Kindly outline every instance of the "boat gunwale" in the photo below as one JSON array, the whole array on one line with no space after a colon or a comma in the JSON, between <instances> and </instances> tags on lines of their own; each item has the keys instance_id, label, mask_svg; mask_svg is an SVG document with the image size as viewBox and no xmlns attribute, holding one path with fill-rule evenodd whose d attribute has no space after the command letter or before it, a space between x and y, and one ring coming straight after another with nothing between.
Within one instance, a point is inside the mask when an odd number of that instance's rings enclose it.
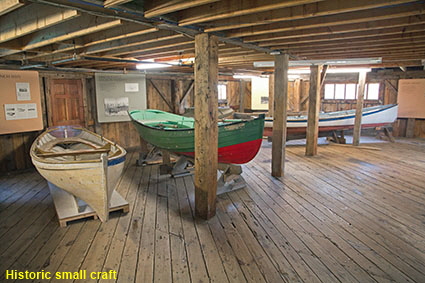
<instances>
[{"instance_id":1,"label":"boat gunwale","mask_svg":"<svg viewBox=\"0 0 425 283\"><path fill-rule=\"evenodd\" d=\"M144 127L155 130L162 131L170 131L174 132L179 131L179 132L188 131L194 131L195 128L173 128L175 129L159 128L150 126L143 123L138 120L134 119L131 115L131 111L129 111L129 115L131 119L131 120ZM222 127L226 127L234 125L243 123L244 124L250 123L254 121L263 120L265 121L265 116L264 114L260 114L259 116L252 119L240 119L240 121L236 121L232 122L226 124L218 125L218 128ZM132 110L135 111L144 111L142 110ZM161 111L167 113L169 112Z\"/></svg>"},{"instance_id":2,"label":"boat gunwale","mask_svg":"<svg viewBox=\"0 0 425 283\"><path fill-rule=\"evenodd\" d=\"M343 115L345 114L336 115L333 117L320 117L319 115L319 122L324 122L336 120L342 120L355 118L355 113L353 114L349 114ZM376 109L370 109L369 111L365 112L362 113L362 117L367 116L374 114L391 109L398 106L398 104L390 104L386 105L381 105L387 107L382 107L375 110ZM301 116L288 116L288 118L291 117L302 117L304 118L302 119L294 119L292 120L288 119L287 122L290 123L302 123L308 121L304 117L307 117L307 115L303 115ZM354 109L349 109L351 110L347 110L332 112L326 112L325 114L329 113L346 112L352 110L356 110ZM265 122L273 122L273 117L269 117L265 119ZM373 106L369 108L374 108L378 106Z\"/></svg>"},{"instance_id":3,"label":"boat gunwale","mask_svg":"<svg viewBox=\"0 0 425 283\"><path fill-rule=\"evenodd\" d=\"M77 160L56 160L52 159L48 160L47 158L38 156L35 152L38 143L41 138L47 134L62 127L69 127L87 132L88 134L93 135L110 144L117 147L117 152L121 151L120 154L116 155L116 151L111 157L107 156L107 162L114 161L120 158L124 159L120 162L118 162L107 166L113 166L121 163L125 161L125 157L127 152L123 147L112 141L96 133L92 132L85 128L80 126L55 126L50 128L49 128L42 132L34 141L30 149L30 154L31 158L40 163L53 164L62 165L66 164L93 163L100 163L103 161L99 155L99 159Z\"/></svg>"}]
</instances>

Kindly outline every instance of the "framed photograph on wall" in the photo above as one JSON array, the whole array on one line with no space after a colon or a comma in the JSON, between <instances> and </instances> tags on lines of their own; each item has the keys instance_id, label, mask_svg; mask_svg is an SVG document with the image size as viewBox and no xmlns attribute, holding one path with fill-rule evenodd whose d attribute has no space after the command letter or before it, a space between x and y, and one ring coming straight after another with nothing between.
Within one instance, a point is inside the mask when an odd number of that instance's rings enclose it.
<instances>
[{"instance_id":1,"label":"framed photograph on wall","mask_svg":"<svg viewBox=\"0 0 425 283\"><path fill-rule=\"evenodd\" d=\"M118 74L96 73L95 76L96 94L96 98L98 119L100 123L130 121L127 111L136 109L141 110L146 109L147 105L146 94L146 79L144 74Z\"/></svg>"}]
</instances>

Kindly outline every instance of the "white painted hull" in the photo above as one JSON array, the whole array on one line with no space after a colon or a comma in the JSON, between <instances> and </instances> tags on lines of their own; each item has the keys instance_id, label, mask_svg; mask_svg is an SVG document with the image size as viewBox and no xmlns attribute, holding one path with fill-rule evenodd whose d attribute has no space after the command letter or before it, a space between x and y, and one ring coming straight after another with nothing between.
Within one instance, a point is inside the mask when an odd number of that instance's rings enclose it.
<instances>
[{"instance_id":1,"label":"white painted hull","mask_svg":"<svg viewBox=\"0 0 425 283\"><path fill-rule=\"evenodd\" d=\"M72 160L76 157L70 158L65 156L49 158L43 157L43 153L40 153L40 149L44 152L46 144L55 144L56 140L62 143L66 143L73 139L72 137L56 139L45 131L33 144L31 150L32 161L39 173L50 183L68 192L87 203L97 214L102 221L108 221L110 199L123 171L126 152L123 148L113 144L112 153L93 154L82 160ZM88 138L89 142L94 145L104 146L107 143L113 143L84 129L84 138ZM53 146L50 152L57 152L57 146ZM67 150L61 150L66 154Z\"/></svg>"},{"instance_id":2,"label":"white painted hull","mask_svg":"<svg viewBox=\"0 0 425 283\"><path fill-rule=\"evenodd\" d=\"M397 119L398 107L397 105L383 105L363 109L361 125L364 128L374 127L386 125L392 123ZM319 116L319 132L325 132L344 129L349 129L354 127L355 117L355 110L349 110L345 111L342 111L326 113L321 113ZM288 116L287 121L287 131L289 138L292 134L297 135L305 133L307 126L307 116ZM273 122L272 118L266 118L265 125L265 135L267 136L271 135L271 131L273 126Z\"/></svg>"}]
</instances>

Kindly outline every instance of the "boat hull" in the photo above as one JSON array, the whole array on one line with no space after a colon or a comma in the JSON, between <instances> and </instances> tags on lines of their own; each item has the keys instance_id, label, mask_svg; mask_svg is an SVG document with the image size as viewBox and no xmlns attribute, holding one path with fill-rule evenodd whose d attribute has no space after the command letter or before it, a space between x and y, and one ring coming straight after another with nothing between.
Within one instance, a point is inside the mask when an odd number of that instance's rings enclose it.
<instances>
[{"instance_id":1,"label":"boat hull","mask_svg":"<svg viewBox=\"0 0 425 283\"><path fill-rule=\"evenodd\" d=\"M218 162L222 163L237 164L242 164L250 161L258 152L261 145L261 141L264 127L264 117L260 117L252 120L226 123L218 125ZM145 125L142 120L138 119L137 111L131 111L130 115L137 130L142 138L147 142L161 149L164 149L177 154L194 157L194 130L192 126L186 129L161 129ZM187 125L193 125L194 121L193 118L185 118L182 119L193 119L188 121ZM171 114L170 119L175 118L176 115Z\"/></svg>"},{"instance_id":2,"label":"boat hull","mask_svg":"<svg viewBox=\"0 0 425 283\"><path fill-rule=\"evenodd\" d=\"M330 115L326 113L319 118L319 136L326 136L334 131L354 129L355 115L354 111L342 111L340 112L335 112ZM386 105L382 107L377 107L365 108L362 117L361 129L372 128L381 126L385 126L392 123L396 120L398 108L397 105ZM292 117L288 117L287 124L287 140L293 139L304 138L306 137L307 119L295 119ZM272 136L273 123L271 119L266 119L264 131L264 136Z\"/></svg>"},{"instance_id":3,"label":"boat hull","mask_svg":"<svg viewBox=\"0 0 425 283\"><path fill-rule=\"evenodd\" d=\"M78 129L79 134L83 133L83 138L71 135L77 129L71 126L65 128L68 130L66 134L56 132L52 134L48 131L39 136L33 144L31 148L31 155L33 164L41 175L50 183L82 200L90 206L96 213L101 221L107 221L109 217L109 207L112 194L120 178L124 168L126 151L112 142L84 129ZM60 141L61 144L73 142L83 140L93 145L97 144L100 146L109 143L115 148L116 154L109 156L105 153L92 158L81 160L71 160L63 157L47 158L42 157L43 153L40 154L40 148L49 144L54 144L53 148L57 147L56 141Z\"/></svg>"}]
</instances>

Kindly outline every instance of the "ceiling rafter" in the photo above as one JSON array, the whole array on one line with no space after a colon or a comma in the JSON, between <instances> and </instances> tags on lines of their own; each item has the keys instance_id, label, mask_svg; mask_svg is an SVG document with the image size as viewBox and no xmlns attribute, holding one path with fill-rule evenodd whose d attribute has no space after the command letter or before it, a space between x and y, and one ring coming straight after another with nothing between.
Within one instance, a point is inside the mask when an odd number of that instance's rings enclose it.
<instances>
[{"instance_id":1,"label":"ceiling rafter","mask_svg":"<svg viewBox=\"0 0 425 283\"><path fill-rule=\"evenodd\" d=\"M72 9L65 9L35 4L31 4L6 15L0 17L0 43L6 42L49 27L61 23L79 16L81 14Z\"/></svg>"},{"instance_id":2,"label":"ceiling rafter","mask_svg":"<svg viewBox=\"0 0 425 283\"><path fill-rule=\"evenodd\" d=\"M379 30L379 34L375 31L365 30L353 32L348 32L336 34L315 35L311 35L307 37L294 37L287 40L287 42L300 43L316 42L325 41L334 41L346 39L356 39L370 37L374 37L378 35L378 34L382 36L389 35L393 35L398 34L402 40L404 35L407 35L414 32L421 32L424 30L425 26L424 24L415 25L406 27L403 26L399 27L390 27L384 28ZM260 46L266 46L268 47L272 45L274 46L277 43L274 41L265 42L259 43Z\"/></svg>"},{"instance_id":3,"label":"ceiling rafter","mask_svg":"<svg viewBox=\"0 0 425 283\"><path fill-rule=\"evenodd\" d=\"M276 23L246 28L239 29L234 32L230 31L226 33L226 36L231 37L245 37L273 33L299 30L309 28L326 27L350 24L354 24L372 21L391 19L417 15L425 13L425 7L423 3L421 4L395 6L380 8L376 8L364 11L359 11L308 18L289 21L284 21Z\"/></svg>"},{"instance_id":4,"label":"ceiling rafter","mask_svg":"<svg viewBox=\"0 0 425 283\"><path fill-rule=\"evenodd\" d=\"M82 15L76 19L70 20L33 33L27 35L5 43L0 44L2 48L18 49L24 51L41 47L62 41L65 41L74 38L103 30L117 26L121 24L122 20L113 20L105 18L90 16L92 15Z\"/></svg>"},{"instance_id":5,"label":"ceiling rafter","mask_svg":"<svg viewBox=\"0 0 425 283\"><path fill-rule=\"evenodd\" d=\"M149 2L143 15L147 18L157 17L171 13L181 10L203 5L220 1L218 0L194 0L190 1L184 0L175 0L171 1L155 1Z\"/></svg>"},{"instance_id":6,"label":"ceiling rafter","mask_svg":"<svg viewBox=\"0 0 425 283\"><path fill-rule=\"evenodd\" d=\"M235 17L233 18L204 23L204 32L214 32L245 27L251 27L264 24L269 24L281 21L295 20L304 18L321 16L348 12L355 11L361 11L369 9L413 2L418 2L411 0L358 0L354 1L338 0L331 1L325 1L316 3L297 6L287 8L270 10L265 12L260 12L250 15Z\"/></svg>"},{"instance_id":7,"label":"ceiling rafter","mask_svg":"<svg viewBox=\"0 0 425 283\"><path fill-rule=\"evenodd\" d=\"M328 27L312 28L294 31L283 32L254 36L246 37L245 40L247 42L271 42L285 39L306 37L331 34L331 35L336 35L342 33L346 34L352 32L368 31L371 32L375 30L379 30L388 28L401 27L407 27L425 23L425 15L415 15L417 16L412 16L388 20L384 20L370 21L365 23L349 24Z\"/></svg>"},{"instance_id":8,"label":"ceiling rafter","mask_svg":"<svg viewBox=\"0 0 425 283\"><path fill-rule=\"evenodd\" d=\"M289 0L285 1L277 0L262 0L260 5L258 5L257 1L249 0L242 1L238 0L228 0L226 1L222 1L190 9L184 10L179 13L179 25L182 26L197 24L204 22L221 19L252 14L271 10L275 9L284 8L318 2L323 1L324 0Z\"/></svg>"},{"instance_id":9,"label":"ceiling rafter","mask_svg":"<svg viewBox=\"0 0 425 283\"><path fill-rule=\"evenodd\" d=\"M347 38L343 38L330 41L328 40L309 42L311 41L299 42L290 42L288 41L278 42L272 48L280 49L297 48L309 47L310 48L326 48L328 47L345 45L354 46L354 44L360 44L379 43L381 42L385 44L385 42L400 42L400 34L391 34L387 35L378 35L362 38L355 38L351 39ZM425 31L421 31L417 32L406 33L402 34L403 41L411 41L425 38Z\"/></svg>"},{"instance_id":10,"label":"ceiling rafter","mask_svg":"<svg viewBox=\"0 0 425 283\"><path fill-rule=\"evenodd\" d=\"M126 38L122 38L117 40L110 41L88 47L83 50L82 49L82 53L87 54L91 54L102 53L115 50L123 50L131 47L144 45L151 43L159 43L162 41L173 39L178 39L183 37L183 35L174 33L175 32L162 30L151 33L133 37Z\"/></svg>"},{"instance_id":11,"label":"ceiling rafter","mask_svg":"<svg viewBox=\"0 0 425 283\"><path fill-rule=\"evenodd\" d=\"M2 0L0 3L0 16L4 15L14 10L15 10L24 5L23 1L21 0Z\"/></svg>"},{"instance_id":12,"label":"ceiling rafter","mask_svg":"<svg viewBox=\"0 0 425 283\"><path fill-rule=\"evenodd\" d=\"M219 39L219 68L254 69L253 62L260 59L273 60L273 55L285 52L297 60L330 57L353 58L367 55L385 58L387 65L399 55L400 62L416 62L423 53L425 38L425 1L399 0L359 0L355 1L335 0L297 0L289 1L267 0L263 1L253 0L190 0L147 0L110 8L104 8L104 0L25 0L25 5L0 17L0 55L3 60L35 65L39 62L45 62L46 66L61 64L72 67L77 65L97 68L134 68L134 58L142 59L169 60L194 56L194 36L205 31L212 31ZM89 54L102 57L115 58L116 62L111 63L82 59ZM197 22L193 25L185 25L192 20ZM8 38L1 39L6 33Z\"/></svg>"}]
</instances>

